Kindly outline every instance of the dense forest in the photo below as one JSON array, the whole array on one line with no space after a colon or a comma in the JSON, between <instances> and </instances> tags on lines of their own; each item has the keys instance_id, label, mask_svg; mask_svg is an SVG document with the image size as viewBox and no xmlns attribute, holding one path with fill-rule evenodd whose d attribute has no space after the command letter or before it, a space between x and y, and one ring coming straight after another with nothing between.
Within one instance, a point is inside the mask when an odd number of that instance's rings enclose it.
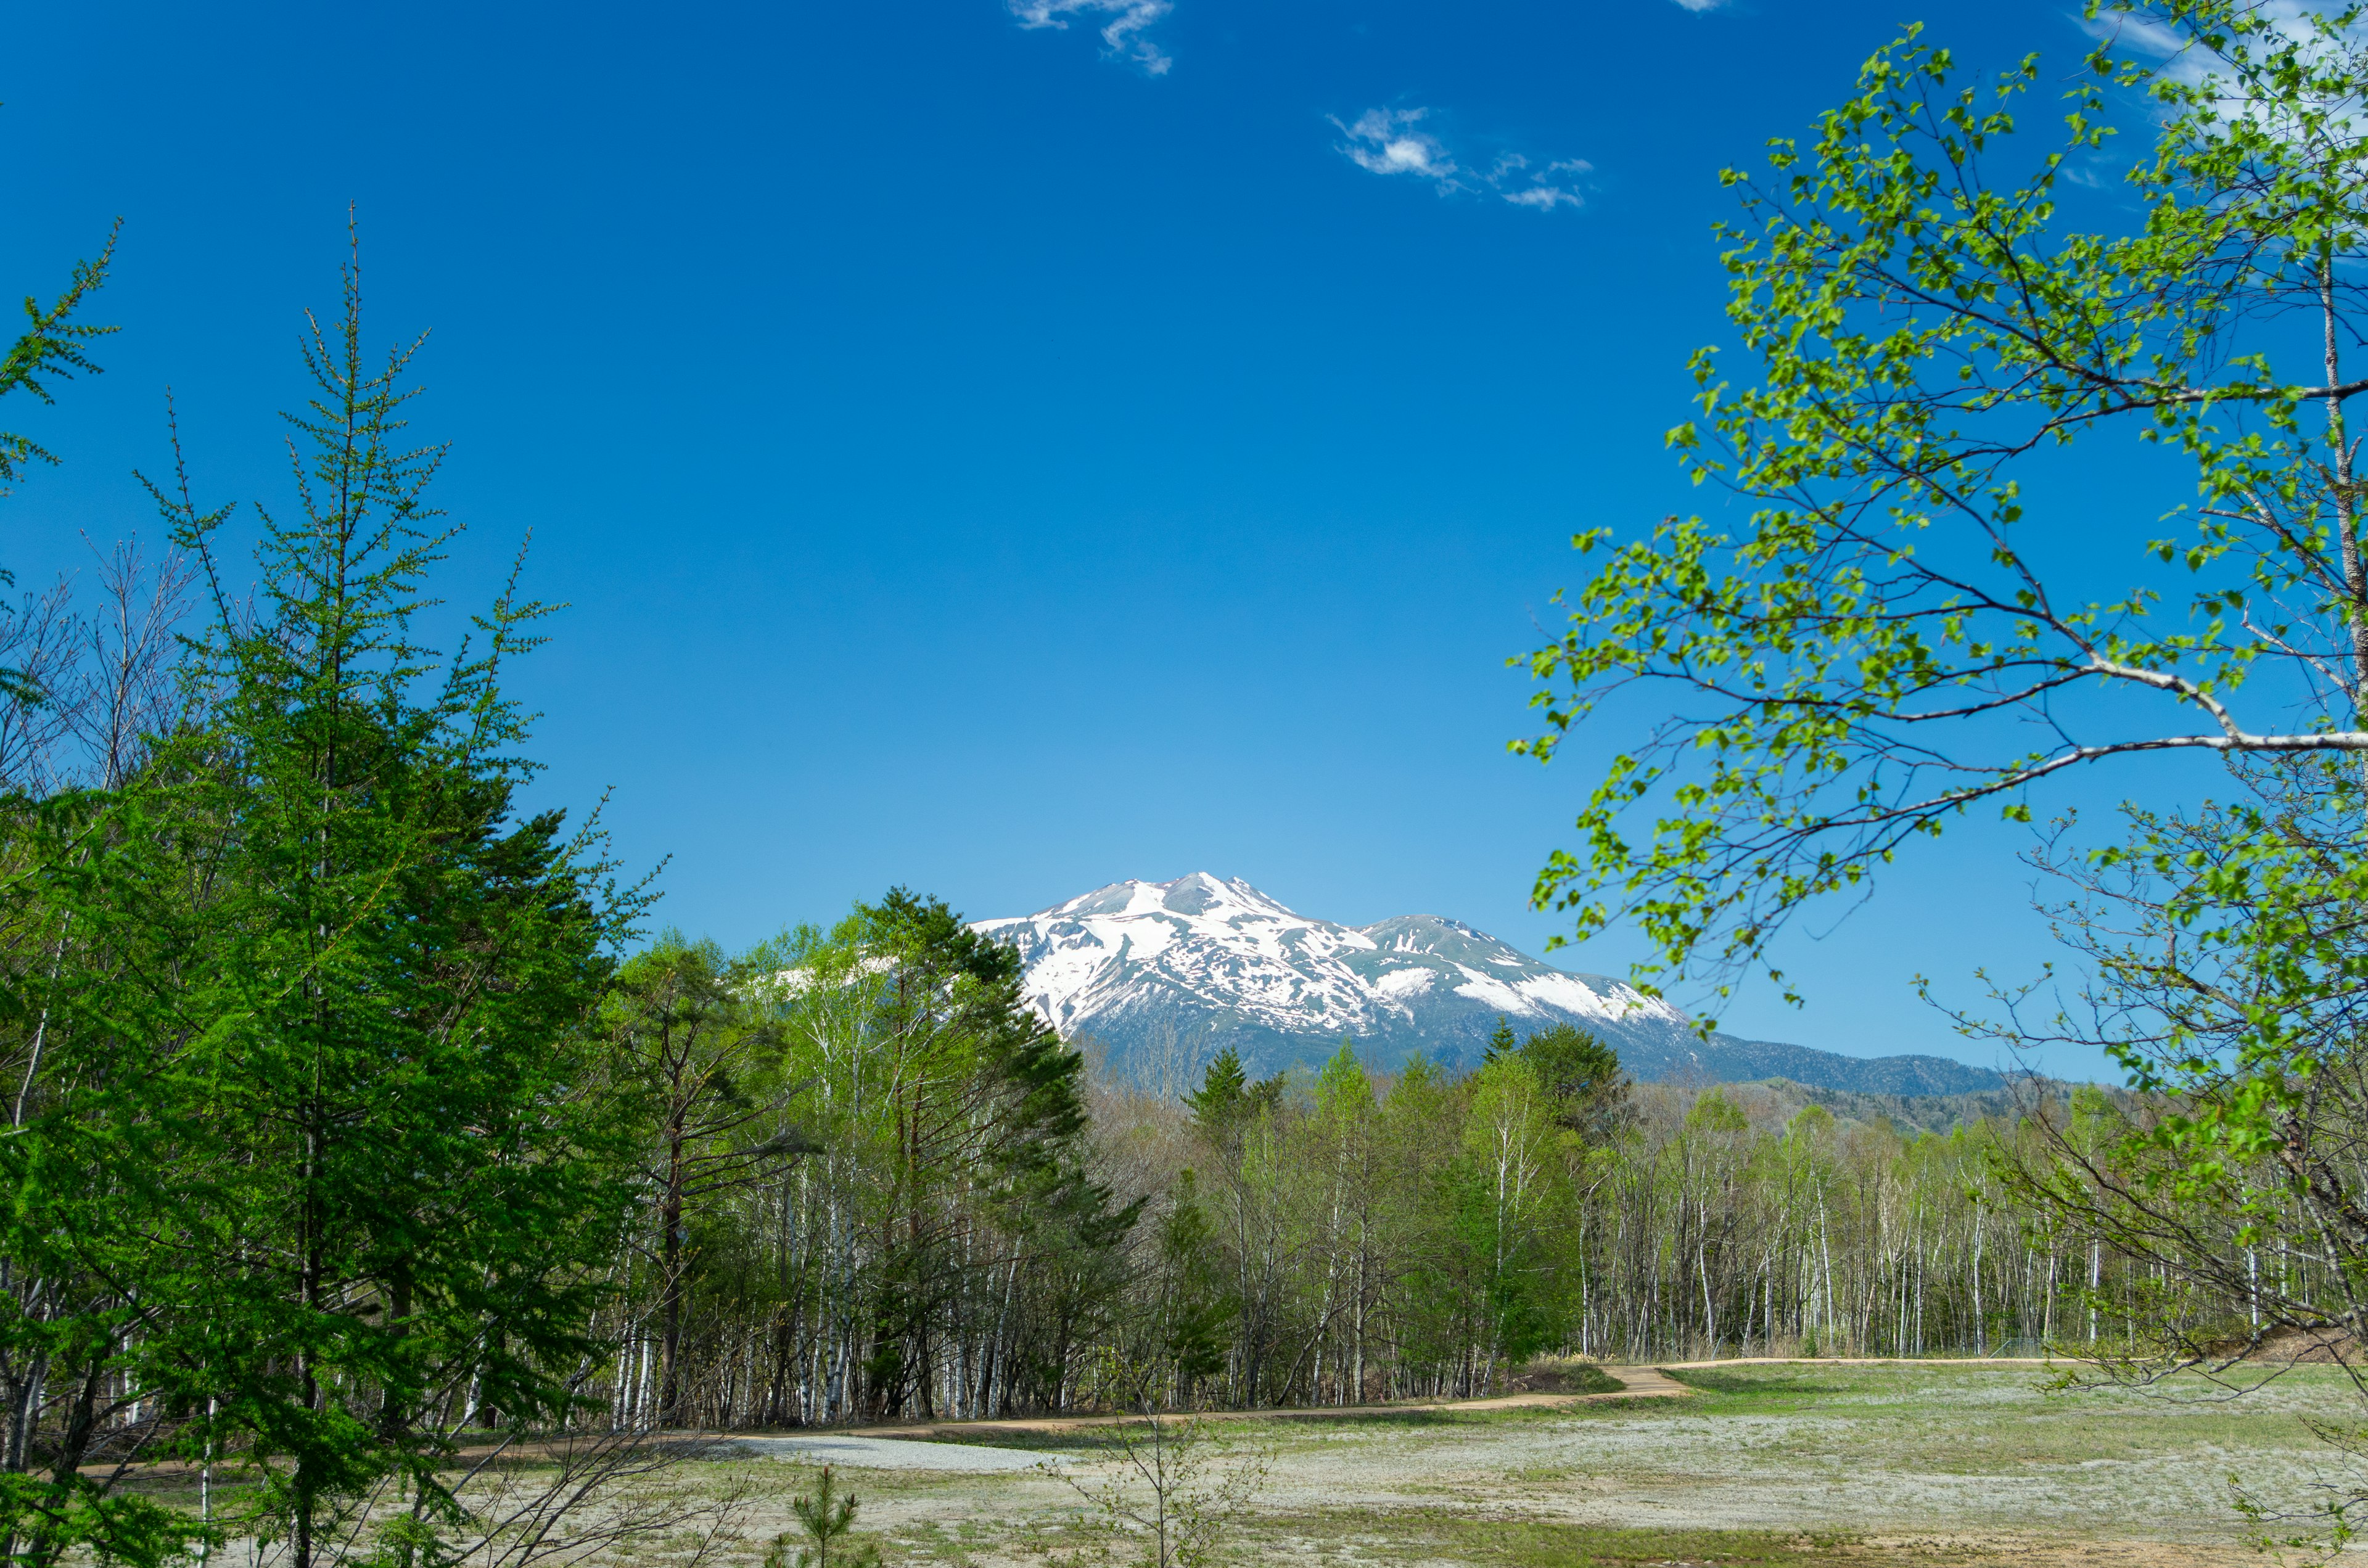
<instances>
[{"instance_id":1,"label":"dense forest","mask_svg":"<svg viewBox=\"0 0 2368 1568\"><path fill-rule=\"evenodd\" d=\"M1784 1102L1759 1087L1689 1089L1626 1083L1611 1051L1565 1025L1520 1040L1509 1028L1477 1073L1369 1071L1349 1040L1323 1067L1255 1083L1224 1053L1181 1096L1087 1066L1096 1051L1062 1050L1021 1009L1008 956L980 946L938 906L895 893L827 934L811 929L730 963L711 949L667 943L626 963L621 990L708 994L699 1068L723 1097L780 1085L780 1108L713 1137L703 1200L677 1212L655 1163L639 1289L619 1303L619 1413L655 1408L706 1427L905 1416L971 1416L1113 1403L1147 1382L1166 1404L1243 1406L1473 1395L1498 1388L1542 1355L1629 1360L1743 1354L1987 1355L2127 1334L2130 1268L2095 1236L2050 1231L2011 1190L2011 1153L2032 1137L1996 1119L1917 1134ZM2069 1097L2075 1120L2119 1116L2128 1098L2089 1089ZM924 1027L910 1009L916 984L947 998ZM796 1130L817 1152L759 1157Z\"/></svg>"}]
</instances>

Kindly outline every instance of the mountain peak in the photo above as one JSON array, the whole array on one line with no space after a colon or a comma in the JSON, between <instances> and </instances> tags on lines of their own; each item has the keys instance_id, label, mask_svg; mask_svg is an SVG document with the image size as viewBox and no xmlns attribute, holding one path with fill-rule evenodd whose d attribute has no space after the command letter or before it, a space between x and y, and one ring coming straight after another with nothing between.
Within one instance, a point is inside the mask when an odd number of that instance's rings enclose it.
<instances>
[{"instance_id":1,"label":"mountain peak","mask_svg":"<svg viewBox=\"0 0 2368 1568\"><path fill-rule=\"evenodd\" d=\"M1011 945L1021 954L1030 1004L1064 1036L1097 1035L1121 1056L1143 1048L1201 1058L1230 1045L1258 1073L1323 1058L1349 1035L1369 1062L1393 1068L1417 1052L1447 1066L1476 1063L1500 1017L1529 1031L1569 1022L1609 1040L1637 1075L1753 1078L1780 1074L1822 1086L1918 1093L1995 1086L1998 1075L1929 1056L1859 1061L1805 1048L1696 1037L1684 1013L1618 979L1555 969L1461 921L1412 914L1354 928L1301 915L1242 880L1197 871L1166 881L1131 880L1110 883L1029 915L976 922L973 928Z\"/></svg>"},{"instance_id":2,"label":"mountain peak","mask_svg":"<svg viewBox=\"0 0 2368 1568\"><path fill-rule=\"evenodd\" d=\"M978 922L977 928L1018 947L1026 960L1030 1000L1055 1028L1117 1039L1160 1025L1204 1034L1234 1030L1336 1042L1345 1032L1390 1059L1421 1049L1448 1062L1475 1056L1498 1014L1543 1026L1572 1019L1603 1027L1633 1016L1682 1024L1682 1015L1620 981L1555 970L1460 922L1429 915L1401 916L1361 929L1304 916L1246 881L1201 871L1163 882L1130 881L1108 885L1025 917Z\"/></svg>"},{"instance_id":3,"label":"mountain peak","mask_svg":"<svg viewBox=\"0 0 2368 1568\"><path fill-rule=\"evenodd\" d=\"M1100 916L1114 918L1135 917L1162 911L1186 916L1233 914L1286 920L1299 920L1296 914L1240 879L1224 879L1204 871L1198 871L1164 882L1131 880L1107 885L1028 917L1036 920Z\"/></svg>"}]
</instances>

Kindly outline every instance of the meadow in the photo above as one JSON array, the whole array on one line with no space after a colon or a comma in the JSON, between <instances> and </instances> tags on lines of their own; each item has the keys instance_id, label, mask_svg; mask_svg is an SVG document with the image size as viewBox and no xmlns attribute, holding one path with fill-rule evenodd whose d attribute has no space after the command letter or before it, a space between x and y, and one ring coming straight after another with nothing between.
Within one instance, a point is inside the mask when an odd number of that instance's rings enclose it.
<instances>
[{"instance_id":1,"label":"meadow","mask_svg":"<svg viewBox=\"0 0 2368 1568\"><path fill-rule=\"evenodd\" d=\"M1964 1363L1742 1365L1676 1370L1691 1397L1476 1411L1215 1423L1210 1437L1234 1453L1264 1455L1268 1478L1226 1540L1225 1556L1243 1562L1444 1563L1545 1568L1594 1563L1789 1565L1830 1562L2197 1563L2259 1560L2229 1488L2231 1474L2280 1506L2305 1506L2341 1462L2305 1425L2305 1416L2341 1418L2346 1396L2328 1369L2297 1368L2237 1399L2194 1380L2144 1392L2117 1389L2049 1392L2041 1369ZM1104 1551L1072 1486L1051 1473L842 1470L862 1499L861 1523L894 1562L992 1565L1100 1561ZM683 1465L668 1484L748 1494L716 1561L757 1562L772 1534L790 1526L789 1499L814 1483L813 1466L777 1459L727 1459ZM1012 1435L1087 1483L1115 1471L1119 1448L1108 1427Z\"/></svg>"}]
</instances>

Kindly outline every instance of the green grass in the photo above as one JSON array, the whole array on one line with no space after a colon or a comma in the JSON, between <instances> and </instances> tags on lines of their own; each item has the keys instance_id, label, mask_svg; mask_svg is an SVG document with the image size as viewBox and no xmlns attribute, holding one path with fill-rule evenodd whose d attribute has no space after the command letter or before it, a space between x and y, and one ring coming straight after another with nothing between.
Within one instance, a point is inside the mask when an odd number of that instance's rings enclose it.
<instances>
[{"instance_id":1,"label":"green grass","mask_svg":"<svg viewBox=\"0 0 2368 1568\"><path fill-rule=\"evenodd\" d=\"M1632 1564L1665 1568L1807 1568L1854 1553L1855 1537L1811 1536L1771 1531L1639 1529L1533 1519L1484 1517L1437 1509L1411 1509L1386 1513L1338 1511L1260 1519L1255 1533L1258 1542L1270 1545L1292 1540L1334 1549L1327 1555L1352 1553L1359 1561L1453 1562L1479 1568L1625 1568Z\"/></svg>"},{"instance_id":2,"label":"green grass","mask_svg":"<svg viewBox=\"0 0 2368 1568\"><path fill-rule=\"evenodd\" d=\"M1441 1430L1552 1422L1588 1407L1550 1405L1485 1409L1402 1409L1372 1406L1329 1411L1295 1411L1194 1417L1195 1425L1221 1438L1289 1441L1293 1435L1312 1440L1362 1432ZM1122 1452L1118 1423L1039 1430L987 1425L951 1425L933 1428L920 1440L1082 1455ZM1623 1386L1598 1371L1594 1378L1606 1386L1584 1392L1618 1392ZM1141 1422L1126 1424L1139 1435Z\"/></svg>"},{"instance_id":3,"label":"green grass","mask_svg":"<svg viewBox=\"0 0 2368 1568\"><path fill-rule=\"evenodd\" d=\"M1852 1382L1835 1379L1827 1369L1816 1368L1756 1367L1732 1370L1693 1369L1669 1370L1666 1375L1701 1393L1707 1392L1751 1402L1762 1408L1791 1407L1799 1402L1855 1392ZM1992 1376L2011 1374L1987 1373Z\"/></svg>"},{"instance_id":4,"label":"green grass","mask_svg":"<svg viewBox=\"0 0 2368 1568\"><path fill-rule=\"evenodd\" d=\"M969 1520L957 1521L951 1530L934 1519L906 1526L888 1540L902 1561L919 1560L950 1565L953 1568L972 1568L973 1550L992 1542L994 1533Z\"/></svg>"},{"instance_id":5,"label":"green grass","mask_svg":"<svg viewBox=\"0 0 2368 1568\"><path fill-rule=\"evenodd\" d=\"M1228 1550L1233 1562L1288 1568L1466 1564L1485 1568L1950 1568L1979 1562L2040 1568L2204 1568L2239 1560L2242 1524L2229 1506L2226 1476L2237 1471L2280 1495L2300 1499L2333 1462L2301 1417L2340 1418L2359 1409L2336 1371L2308 1368L2234 1403L2191 1381L2149 1392L2113 1389L2046 1393L2040 1369L1955 1363L1896 1366L1724 1366L1676 1373L1693 1396L1497 1409L1406 1410L1220 1420L1203 1426L1220 1449L1268 1455L1269 1481ZM861 1526L888 1546L890 1562L922 1568L1088 1568L1102 1539L1076 1524L1082 1501L1059 1481L1028 1470L1000 1474L849 1470L844 1477L865 1500ZM721 1568L755 1568L764 1540L789 1525L789 1497L812 1486L813 1466L773 1460L698 1461L670 1472L660 1485L751 1492L744 1544ZM978 1426L939 1428L938 1438L1073 1456L1082 1478L1110 1473L1121 1434L1108 1426L1035 1433ZM603 1568L632 1568L631 1552Z\"/></svg>"},{"instance_id":6,"label":"green grass","mask_svg":"<svg viewBox=\"0 0 2368 1568\"><path fill-rule=\"evenodd\" d=\"M1627 1385L1592 1364L1581 1364L1564 1370L1564 1392L1584 1394L1622 1392Z\"/></svg>"},{"instance_id":7,"label":"green grass","mask_svg":"<svg viewBox=\"0 0 2368 1568\"><path fill-rule=\"evenodd\" d=\"M1539 1391L1576 1394L1603 1394L1622 1392L1625 1385L1591 1362L1556 1358L1533 1362L1522 1369L1522 1376L1533 1379L1540 1373L1550 1373L1560 1380L1558 1387Z\"/></svg>"},{"instance_id":8,"label":"green grass","mask_svg":"<svg viewBox=\"0 0 2368 1568\"><path fill-rule=\"evenodd\" d=\"M1963 1473L2002 1468L2167 1459L2213 1450L2238 1459L2248 1454L2299 1454L2320 1449L2303 1424L2304 1416L2341 1417L2353 1403L2346 1384L2321 1369L2304 1369L2241 1398L2231 1398L2200 1378L2175 1379L2148 1391L2109 1387L2048 1392L2049 1376L2034 1368L1987 1369L1959 1362L1899 1367L1756 1367L1671 1372L1697 1392L1687 1408L1708 1418L1789 1418L1792 1430L1815 1429L1815 1445L1865 1462Z\"/></svg>"}]
</instances>

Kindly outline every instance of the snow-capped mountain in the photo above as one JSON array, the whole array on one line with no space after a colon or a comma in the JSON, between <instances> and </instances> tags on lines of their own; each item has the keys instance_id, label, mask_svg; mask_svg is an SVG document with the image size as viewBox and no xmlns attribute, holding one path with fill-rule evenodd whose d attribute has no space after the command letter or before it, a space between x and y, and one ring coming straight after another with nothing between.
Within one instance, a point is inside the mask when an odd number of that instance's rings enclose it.
<instances>
[{"instance_id":1,"label":"snow-capped mountain","mask_svg":"<svg viewBox=\"0 0 2368 1568\"><path fill-rule=\"evenodd\" d=\"M1030 916L978 921L974 928L1016 946L1025 961L1030 1000L1064 1036L1095 1035L1123 1057L1172 1030L1199 1057L1231 1044L1258 1073L1321 1058L1349 1034L1367 1059L1393 1066L1417 1051L1447 1066L1476 1063L1500 1016L1520 1034L1567 1021L1606 1038L1637 1076L1734 1080L1782 1076L1820 1086L1907 1094L1951 1093L1998 1086L1999 1075L1935 1057L1850 1058L1795 1046L1694 1036L1685 1014L1619 980L1557 970L1456 920L1417 914L1354 928L1299 915L1243 881L1197 873L1168 882L1116 882Z\"/></svg>"}]
</instances>

